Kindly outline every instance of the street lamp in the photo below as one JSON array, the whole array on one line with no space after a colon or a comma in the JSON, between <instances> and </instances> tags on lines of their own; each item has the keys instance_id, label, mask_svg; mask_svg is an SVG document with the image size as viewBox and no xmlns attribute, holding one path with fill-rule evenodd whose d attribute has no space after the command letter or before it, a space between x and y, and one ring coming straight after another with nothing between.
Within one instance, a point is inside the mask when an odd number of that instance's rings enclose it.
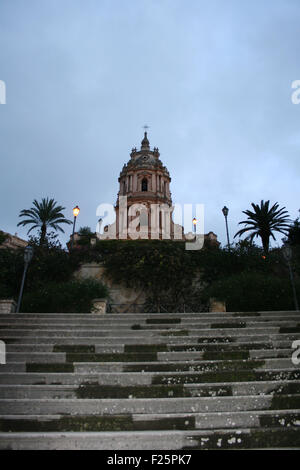
<instances>
[{"instance_id":1,"label":"street lamp","mask_svg":"<svg viewBox=\"0 0 300 470\"><path fill-rule=\"evenodd\" d=\"M194 217L192 221L194 227L194 231L196 234L196 227L197 221L195 217Z\"/></svg>"},{"instance_id":2,"label":"street lamp","mask_svg":"<svg viewBox=\"0 0 300 470\"><path fill-rule=\"evenodd\" d=\"M294 278L294 277L291 264L292 256L292 250L291 246L287 243L284 243L282 249L283 256L288 266L289 270L290 278L293 292L293 296L294 300L295 310L299 311L299 306L295 287Z\"/></svg>"},{"instance_id":3,"label":"street lamp","mask_svg":"<svg viewBox=\"0 0 300 470\"><path fill-rule=\"evenodd\" d=\"M71 250L73 249L74 237L75 229L76 219L79 214L80 210L81 209L77 206L76 205L73 209L74 220L73 223L73 228L71 244Z\"/></svg>"},{"instance_id":4,"label":"street lamp","mask_svg":"<svg viewBox=\"0 0 300 470\"><path fill-rule=\"evenodd\" d=\"M24 286L26 275L27 270L30 262L33 256L33 247L29 245L28 244L25 248L24 253L24 269L23 274L20 291L18 301L16 312L17 313L19 313L22 299Z\"/></svg>"},{"instance_id":5,"label":"street lamp","mask_svg":"<svg viewBox=\"0 0 300 470\"><path fill-rule=\"evenodd\" d=\"M227 243L228 249L230 252L230 244L229 237L228 224L227 219L229 211L229 210L225 205L222 210L223 214L225 218L226 227L227 239Z\"/></svg>"}]
</instances>

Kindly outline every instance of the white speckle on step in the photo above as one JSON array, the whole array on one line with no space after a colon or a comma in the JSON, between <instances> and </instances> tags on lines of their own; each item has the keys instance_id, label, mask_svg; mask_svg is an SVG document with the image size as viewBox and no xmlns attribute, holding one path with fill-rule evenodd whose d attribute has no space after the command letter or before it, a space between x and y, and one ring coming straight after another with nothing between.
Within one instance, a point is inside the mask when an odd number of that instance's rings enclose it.
<instances>
[{"instance_id":1,"label":"white speckle on step","mask_svg":"<svg viewBox=\"0 0 300 470\"><path fill-rule=\"evenodd\" d=\"M220 438L219 440L218 438L217 445L219 447L221 447L222 443L222 438Z\"/></svg>"}]
</instances>

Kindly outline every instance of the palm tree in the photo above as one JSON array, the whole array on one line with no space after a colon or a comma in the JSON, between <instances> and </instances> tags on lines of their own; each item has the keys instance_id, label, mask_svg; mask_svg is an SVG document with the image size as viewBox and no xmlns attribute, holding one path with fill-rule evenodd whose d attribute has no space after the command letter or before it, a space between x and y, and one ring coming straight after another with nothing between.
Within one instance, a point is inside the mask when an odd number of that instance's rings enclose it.
<instances>
[{"instance_id":1,"label":"palm tree","mask_svg":"<svg viewBox=\"0 0 300 470\"><path fill-rule=\"evenodd\" d=\"M66 208L61 206L57 205L57 202L52 199L48 199L42 198L42 201L40 203L35 199L33 202L33 206L29 210L25 209L20 212L19 217L25 217L25 220L20 221L17 225L20 226L20 225L24 226L30 224L33 226L28 230L28 234L34 229L39 227L41 229L40 242L41 246L44 242L46 237L47 228L50 227L54 229L54 230L58 230L64 233L64 231L59 225L63 223L68 224L72 224L71 220L66 219L62 212Z\"/></svg>"},{"instance_id":2,"label":"palm tree","mask_svg":"<svg viewBox=\"0 0 300 470\"><path fill-rule=\"evenodd\" d=\"M269 209L269 200L265 202L262 199L260 205L252 203L254 211L248 210L242 212L248 216L248 219L238 223L240 224L244 224L247 226L237 232L234 237L243 235L246 231L251 231L253 232L246 237L247 240L253 241L254 237L261 237L263 248L265 253L268 253L269 249L269 241L271 236L275 240L274 232L280 232L284 234L287 234L289 227L289 222L288 213L285 209L285 207L279 209L279 205L277 202Z\"/></svg>"}]
</instances>

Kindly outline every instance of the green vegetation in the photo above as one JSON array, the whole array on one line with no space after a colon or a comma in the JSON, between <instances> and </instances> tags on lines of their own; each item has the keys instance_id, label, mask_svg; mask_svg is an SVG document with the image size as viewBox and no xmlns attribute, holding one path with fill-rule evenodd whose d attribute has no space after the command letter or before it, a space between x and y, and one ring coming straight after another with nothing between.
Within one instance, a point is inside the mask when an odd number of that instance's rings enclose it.
<instances>
[{"instance_id":1,"label":"green vegetation","mask_svg":"<svg viewBox=\"0 0 300 470\"><path fill-rule=\"evenodd\" d=\"M5 241L6 240L8 235L4 233L4 232L0 230L0 245L2 245Z\"/></svg>"},{"instance_id":2,"label":"green vegetation","mask_svg":"<svg viewBox=\"0 0 300 470\"><path fill-rule=\"evenodd\" d=\"M93 279L79 280L74 279L73 275L80 265L80 257L77 252L70 254L62 249L54 233L49 233L42 246L38 238L31 237L29 243L34 247L34 255L27 272L26 283L23 298L21 311L26 312L61 313L82 313L91 311L93 298L107 297L108 293L107 288L101 283ZM24 266L23 250L0 249L0 298L13 298L17 300Z\"/></svg>"},{"instance_id":3,"label":"green vegetation","mask_svg":"<svg viewBox=\"0 0 300 470\"><path fill-rule=\"evenodd\" d=\"M288 233L288 239L293 247L292 267L295 274L296 290L300 299L300 266L299 219L292 226L288 225L287 212L276 203L269 209L269 201L251 205L255 211L243 211L249 219L239 223L247 225L236 236L251 231L250 236L232 246L230 250L213 245L206 241L203 249L191 251L185 249L185 242L165 240L97 240L92 246L90 242L95 236L89 227L81 227L78 232L80 236L71 253L63 250L54 233L46 233L49 227L62 231L60 224L69 222L62 214L63 207L57 206L55 200L46 198L39 204L35 199L33 208L21 211L20 216L24 218L18 225L32 224L30 229L41 228L39 237L30 237L30 243L34 248L34 255L27 274L22 308L23 312L86 312L91 310L91 302L93 298L109 296L106 288L100 283L92 280L78 281L74 279L74 273L83 262L99 262L103 264L107 275L115 284L144 291L146 295L145 312L162 312L162 318L148 320L148 324L176 323L177 319L163 318L163 312L207 312L210 298L225 301L227 310L247 312L255 317L260 310L288 310L294 308L288 269L279 248L269 249L269 241L275 232ZM0 254L0 298L17 298L24 268L23 250L1 249ZM189 334L184 329L171 332L165 331L165 335ZM263 248L256 246L253 242L254 237L261 237ZM131 329L146 329L147 327L136 324ZM3 238L0 231L0 243ZM233 327L244 327L240 324Z\"/></svg>"},{"instance_id":4,"label":"green vegetation","mask_svg":"<svg viewBox=\"0 0 300 470\"><path fill-rule=\"evenodd\" d=\"M66 219L62 212L65 208L57 204L57 203L54 199L46 198L42 198L42 202L39 202L35 199L33 202L33 206L29 209L24 209L20 212L19 217L25 218L17 224L20 226L32 225L33 226L27 231L28 235L33 229L38 228L40 229L40 244L42 245L45 241L47 233L47 230L49 227L55 230L59 230L61 232L65 231L59 226L62 224L72 224L71 220Z\"/></svg>"},{"instance_id":5,"label":"green vegetation","mask_svg":"<svg viewBox=\"0 0 300 470\"><path fill-rule=\"evenodd\" d=\"M274 232L279 232L285 234L287 234L289 228L289 224L288 212L283 208L279 209L279 205L277 202L269 209L270 200L265 202L262 200L260 205L252 203L253 211L247 210L242 212L249 217L247 219L238 223L247 226L238 231L235 236L240 236L248 231L252 232L247 238L251 243L255 237L260 237L261 239L264 251L267 254L269 250L269 241L271 236L275 240Z\"/></svg>"}]
</instances>

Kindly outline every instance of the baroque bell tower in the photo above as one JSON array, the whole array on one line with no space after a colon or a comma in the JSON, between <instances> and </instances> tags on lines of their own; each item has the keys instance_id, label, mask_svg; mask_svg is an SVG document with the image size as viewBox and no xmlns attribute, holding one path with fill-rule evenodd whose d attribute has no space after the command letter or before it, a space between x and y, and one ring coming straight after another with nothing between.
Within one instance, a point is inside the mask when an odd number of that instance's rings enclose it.
<instances>
[{"instance_id":1,"label":"baroque bell tower","mask_svg":"<svg viewBox=\"0 0 300 470\"><path fill-rule=\"evenodd\" d=\"M174 223L172 219L173 208L170 187L171 178L169 172L160 159L160 154L157 146L151 150L147 132L144 132L144 137L142 141L140 150L133 148L130 154L130 159L123 167L118 178L119 188L115 207L116 213L116 223L111 226L105 227L104 234L108 232L116 232L116 239L182 239L183 229L180 225Z\"/></svg>"}]
</instances>

